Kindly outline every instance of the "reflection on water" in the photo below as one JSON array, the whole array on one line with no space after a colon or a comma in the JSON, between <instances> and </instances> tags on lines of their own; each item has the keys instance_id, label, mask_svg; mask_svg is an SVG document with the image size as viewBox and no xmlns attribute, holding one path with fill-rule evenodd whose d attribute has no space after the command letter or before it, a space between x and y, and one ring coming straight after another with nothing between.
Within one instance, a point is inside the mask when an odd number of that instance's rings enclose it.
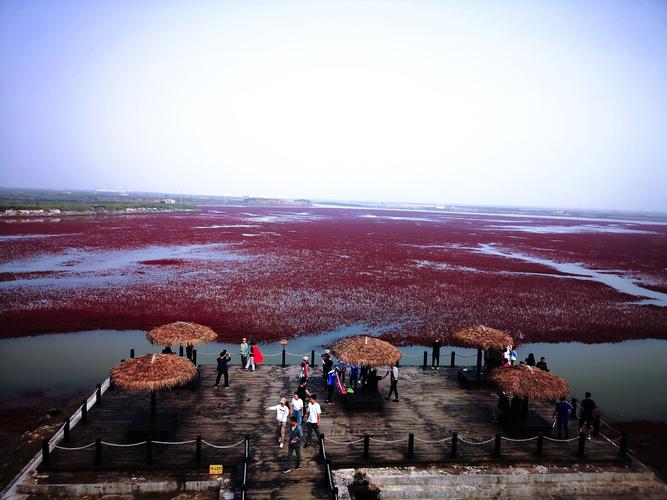
<instances>
[{"instance_id":1,"label":"reflection on water","mask_svg":"<svg viewBox=\"0 0 667 500\"><path fill-rule=\"evenodd\" d=\"M663 307L667 307L667 293L650 290L637 285L632 279L613 274L609 271L598 271L590 269L580 264L572 263L560 263L547 259L530 256L523 253L497 249L493 244L480 244L477 248L471 249L481 253L515 259L547 266L564 273L571 274L570 278L593 281L597 281L613 288L620 292L639 297L648 298L638 303L642 305L654 305Z\"/></svg>"},{"instance_id":2,"label":"reflection on water","mask_svg":"<svg viewBox=\"0 0 667 500\"><path fill-rule=\"evenodd\" d=\"M602 409L606 418L612 420L637 420L641 419L667 421L667 379L664 375L664 362L667 357L667 340L646 339L612 344L588 344L572 343L550 344L524 344L518 352L522 360L531 352L537 357L546 356L550 370L569 381L573 396L581 397L589 390ZM59 334L0 340L0 349L4 355L3 362L0 366L0 398L14 397L28 391L43 390L64 393L92 388L106 377L109 369L121 359L128 357L130 348L134 348L137 355L158 352L161 348L148 344L143 331L95 331L66 334ZM322 351L322 345L344 336L357 334L361 331L359 326L350 326L321 334L289 340L286 351L295 355L287 357L288 363L296 364L300 357L314 350L318 353ZM203 364L214 364L217 355L223 348L231 352L233 365L239 363L238 344L210 343L198 347L198 361ZM402 364L422 364L424 347L412 346L401 348L403 355ZM281 345L275 342L259 345L269 364L281 363ZM476 350L456 348L457 364L474 364ZM449 364L451 348L444 346L441 356L441 365ZM229 381L234 384L233 371ZM379 333L384 329L376 329L373 334Z\"/></svg>"}]
</instances>

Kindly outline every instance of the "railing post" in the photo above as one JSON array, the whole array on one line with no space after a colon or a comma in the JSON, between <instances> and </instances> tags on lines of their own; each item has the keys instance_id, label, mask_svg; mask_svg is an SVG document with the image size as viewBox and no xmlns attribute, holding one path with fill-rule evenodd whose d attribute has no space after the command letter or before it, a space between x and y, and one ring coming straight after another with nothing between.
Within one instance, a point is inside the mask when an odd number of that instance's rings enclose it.
<instances>
[{"instance_id":1,"label":"railing post","mask_svg":"<svg viewBox=\"0 0 667 500\"><path fill-rule=\"evenodd\" d=\"M286 367L286 352L284 344L282 347L282 363L281 365L283 368Z\"/></svg>"},{"instance_id":2,"label":"railing post","mask_svg":"<svg viewBox=\"0 0 667 500\"><path fill-rule=\"evenodd\" d=\"M571 418L574 420L576 420L577 403L578 401L577 399L573 397L571 401L572 408L571 413Z\"/></svg>"},{"instance_id":3,"label":"railing post","mask_svg":"<svg viewBox=\"0 0 667 500\"><path fill-rule=\"evenodd\" d=\"M48 439L42 439L42 464L47 466L50 465L50 456L49 443Z\"/></svg>"},{"instance_id":4,"label":"railing post","mask_svg":"<svg viewBox=\"0 0 667 500\"><path fill-rule=\"evenodd\" d=\"M244 438L244 448L245 452L244 452L246 460L247 459L249 459L250 455L250 435L246 434Z\"/></svg>"},{"instance_id":5,"label":"railing post","mask_svg":"<svg viewBox=\"0 0 667 500\"><path fill-rule=\"evenodd\" d=\"M102 461L102 445L101 438L96 438L95 443L95 462L97 466L101 465Z\"/></svg>"},{"instance_id":6,"label":"railing post","mask_svg":"<svg viewBox=\"0 0 667 500\"><path fill-rule=\"evenodd\" d=\"M496 433L495 437L494 446L494 457L500 457L501 453L501 435L500 433Z\"/></svg>"},{"instance_id":7,"label":"railing post","mask_svg":"<svg viewBox=\"0 0 667 500\"><path fill-rule=\"evenodd\" d=\"M538 433L537 446L536 455L540 458L543 454L544 436L542 432Z\"/></svg>"},{"instance_id":8,"label":"railing post","mask_svg":"<svg viewBox=\"0 0 667 500\"><path fill-rule=\"evenodd\" d=\"M64 436L64 441L68 443L70 440L70 419L68 416L64 424L64 431L63 438Z\"/></svg>"},{"instance_id":9,"label":"railing post","mask_svg":"<svg viewBox=\"0 0 667 500\"><path fill-rule=\"evenodd\" d=\"M369 435L364 433L363 456L364 460L369 458Z\"/></svg>"},{"instance_id":10,"label":"railing post","mask_svg":"<svg viewBox=\"0 0 667 500\"><path fill-rule=\"evenodd\" d=\"M196 438L196 448L195 459L197 464L200 464L201 462L202 439L200 435L199 434Z\"/></svg>"},{"instance_id":11,"label":"railing post","mask_svg":"<svg viewBox=\"0 0 667 500\"><path fill-rule=\"evenodd\" d=\"M149 438L146 441L146 463L151 465L152 461L152 440L153 439Z\"/></svg>"},{"instance_id":12,"label":"railing post","mask_svg":"<svg viewBox=\"0 0 667 500\"><path fill-rule=\"evenodd\" d=\"M324 433L321 433L319 437L319 455L318 459L320 460L324 460Z\"/></svg>"},{"instance_id":13,"label":"railing post","mask_svg":"<svg viewBox=\"0 0 667 500\"><path fill-rule=\"evenodd\" d=\"M179 356L182 357L184 356L184 349L182 345L179 345Z\"/></svg>"},{"instance_id":14,"label":"railing post","mask_svg":"<svg viewBox=\"0 0 667 500\"><path fill-rule=\"evenodd\" d=\"M408 447L407 454L408 458L413 458L414 456L414 433L409 433L408 440Z\"/></svg>"},{"instance_id":15,"label":"railing post","mask_svg":"<svg viewBox=\"0 0 667 500\"><path fill-rule=\"evenodd\" d=\"M315 371L315 350L312 350L311 353L311 364L310 362L311 370Z\"/></svg>"},{"instance_id":16,"label":"railing post","mask_svg":"<svg viewBox=\"0 0 667 500\"><path fill-rule=\"evenodd\" d=\"M585 452L586 434L582 432L579 436L577 457L578 456L580 458L584 457Z\"/></svg>"},{"instance_id":17,"label":"railing post","mask_svg":"<svg viewBox=\"0 0 667 500\"><path fill-rule=\"evenodd\" d=\"M450 367L453 368L456 366L455 361L456 355L455 351L453 351L451 352L450 363Z\"/></svg>"},{"instance_id":18,"label":"railing post","mask_svg":"<svg viewBox=\"0 0 667 500\"><path fill-rule=\"evenodd\" d=\"M600 418L599 413L598 415L593 417L592 428L593 426L592 434L594 437L598 437L600 432Z\"/></svg>"},{"instance_id":19,"label":"railing post","mask_svg":"<svg viewBox=\"0 0 667 500\"><path fill-rule=\"evenodd\" d=\"M428 355L427 351L424 351L423 354L423 369L427 369L428 365Z\"/></svg>"},{"instance_id":20,"label":"railing post","mask_svg":"<svg viewBox=\"0 0 667 500\"><path fill-rule=\"evenodd\" d=\"M96 404L99 406L101 406L102 402L102 395L101 388L101 384L97 384L96 387Z\"/></svg>"},{"instance_id":21,"label":"railing post","mask_svg":"<svg viewBox=\"0 0 667 500\"><path fill-rule=\"evenodd\" d=\"M131 349L130 350L130 358L134 358L135 356L135 349L133 348Z\"/></svg>"},{"instance_id":22,"label":"railing post","mask_svg":"<svg viewBox=\"0 0 667 500\"><path fill-rule=\"evenodd\" d=\"M451 458L456 459L457 457L458 437L458 436L457 432L453 432L452 436L451 451Z\"/></svg>"},{"instance_id":23,"label":"railing post","mask_svg":"<svg viewBox=\"0 0 667 500\"><path fill-rule=\"evenodd\" d=\"M195 349L193 349L192 354L192 361L195 366L197 366L197 350Z\"/></svg>"},{"instance_id":24,"label":"railing post","mask_svg":"<svg viewBox=\"0 0 667 500\"><path fill-rule=\"evenodd\" d=\"M626 433L622 433L621 438L619 450L619 455L624 458L627 454L628 448L628 434Z\"/></svg>"},{"instance_id":25,"label":"railing post","mask_svg":"<svg viewBox=\"0 0 667 500\"><path fill-rule=\"evenodd\" d=\"M87 422L87 400L84 400L81 407L81 422L82 424L86 424Z\"/></svg>"}]
</instances>

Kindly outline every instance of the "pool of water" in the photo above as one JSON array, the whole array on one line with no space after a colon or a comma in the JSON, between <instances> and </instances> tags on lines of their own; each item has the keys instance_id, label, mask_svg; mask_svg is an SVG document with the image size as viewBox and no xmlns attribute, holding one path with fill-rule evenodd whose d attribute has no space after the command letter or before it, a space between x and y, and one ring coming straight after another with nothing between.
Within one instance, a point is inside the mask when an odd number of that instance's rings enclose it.
<instances>
[{"instance_id":1,"label":"pool of water","mask_svg":"<svg viewBox=\"0 0 667 500\"><path fill-rule=\"evenodd\" d=\"M568 380L573 396L581 397L585 391L590 391L608 420L645 420L667 421L667 379L664 375L664 361L667 357L667 340L646 339L602 344L562 343L558 344L525 344L518 350L521 360L532 352L536 357L545 356L550 370ZM5 356L0 368L0 398L16 398L27 392L47 390L56 393L65 393L92 388L106 377L109 369L123 358L129 357L129 349L134 348L137 355L158 352L161 348L148 344L143 331L101 331L94 331L0 340L0 350ZM360 330L358 326L351 326L315 335L289 340L286 350L288 363L297 364L300 357L314 350L318 353L322 351L322 346L344 336L358 334ZM231 352L234 365L239 363L238 344L210 343L198 347L198 363L214 365L217 354L224 348ZM450 353L453 349L457 354L457 364L474 364L476 350L444 347L441 354L441 365L449 364ZM424 346L401 347L403 365L422 363ZM281 363L281 347L278 342L259 344L268 364ZM384 330L380 327L371 333L376 334Z\"/></svg>"}]
</instances>

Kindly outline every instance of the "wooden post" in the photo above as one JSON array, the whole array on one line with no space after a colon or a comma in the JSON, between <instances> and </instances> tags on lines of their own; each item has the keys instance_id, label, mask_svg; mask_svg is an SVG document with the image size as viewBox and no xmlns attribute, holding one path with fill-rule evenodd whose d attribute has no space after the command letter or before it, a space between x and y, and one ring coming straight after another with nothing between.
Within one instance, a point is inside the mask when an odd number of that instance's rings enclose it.
<instances>
[{"instance_id":1,"label":"wooden post","mask_svg":"<svg viewBox=\"0 0 667 500\"><path fill-rule=\"evenodd\" d=\"M574 420L576 420L576 416L577 402L578 401L577 399L573 397L571 401L572 408L571 413L571 418Z\"/></svg>"},{"instance_id":2,"label":"wooden post","mask_svg":"<svg viewBox=\"0 0 667 500\"><path fill-rule=\"evenodd\" d=\"M319 455L318 459L321 460L325 459L324 458L324 452L323 448L324 444L324 433L321 433L319 437Z\"/></svg>"},{"instance_id":3,"label":"wooden post","mask_svg":"<svg viewBox=\"0 0 667 500\"><path fill-rule=\"evenodd\" d=\"M81 411L81 422L82 424L86 424L87 422L87 400L84 400L82 404Z\"/></svg>"},{"instance_id":4,"label":"wooden post","mask_svg":"<svg viewBox=\"0 0 667 500\"><path fill-rule=\"evenodd\" d=\"M152 440L153 439L149 438L146 441L146 463L151 465L152 461Z\"/></svg>"},{"instance_id":5,"label":"wooden post","mask_svg":"<svg viewBox=\"0 0 667 500\"><path fill-rule=\"evenodd\" d=\"M427 369L428 361L428 355L427 351L424 351L423 354L423 369Z\"/></svg>"},{"instance_id":6,"label":"wooden post","mask_svg":"<svg viewBox=\"0 0 667 500\"><path fill-rule=\"evenodd\" d=\"M408 440L408 447L407 454L408 458L413 458L414 456L414 433L409 433Z\"/></svg>"},{"instance_id":7,"label":"wooden post","mask_svg":"<svg viewBox=\"0 0 667 500\"><path fill-rule=\"evenodd\" d=\"M536 455L540 458L543 454L544 436L542 432L538 433L537 446Z\"/></svg>"},{"instance_id":8,"label":"wooden post","mask_svg":"<svg viewBox=\"0 0 667 500\"><path fill-rule=\"evenodd\" d=\"M314 373L315 367L315 352L313 349L311 352L311 364L310 362L311 369Z\"/></svg>"},{"instance_id":9,"label":"wooden post","mask_svg":"<svg viewBox=\"0 0 667 500\"><path fill-rule=\"evenodd\" d=\"M619 450L619 454L622 458L623 457L627 456L628 446L628 434L626 433L622 433L621 438Z\"/></svg>"},{"instance_id":10,"label":"wooden post","mask_svg":"<svg viewBox=\"0 0 667 500\"><path fill-rule=\"evenodd\" d=\"M42 439L42 464L47 466L50 465L50 456L49 443L48 439Z\"/></svg>"},{"instance_id":11,"label":"wooden post","mask_svg":"<svg viewBox=\"0 0 667 500\"><path fill-rule=\"evenodd\" d=\"M197 366L197 350L195 349L193 349L192 354L192 361L195 366Z\"/></svg>"},{"instance_id":12,"label":"wooden post","mask_svg":"<svg viewBox=\"0 0 667 500\"><path fill-rule=\"evenodd\" d=\"M364 434L363 456L364 460L369 458L369 436L368 434Z\"/></svg>"},{"instance_id":13,"label":"wooden post","mask_svg":"<svg viewBox=\"0 0 667 500\"><path fill-rule=\"evenodd\" d=\"M501 453L501 435L500 433L496 433L495 437L494 446L494 451L493 453L494 457L500 457Z\"/></svg>"},{"instance_id":14,"label":"wooden post","mask_svg":"<svg viewBox=\"0 0 667 500\"><path fill-rule=\"evenodd\" d=\"M182 357L184 356L184 352L183 345L179 345L179 356Z\"/></svg>"},{"instance_id":15,"label":"wooden post","mask_svg":"<svg viewBox=\"0 0 667 500\"><path fill-rule=\"evenodd\" d=\"M582 432L579 436L577 457L578 456L580 458L584 457L585 451L586 438L586 434Z\"/></svg>"},{"instance_id":16,"label":"wooden post","mask_svg":"<svg viewBox=\"0 0 667 500\"><path fill-rule=\"evenodd\" d=\"M102 395L101 388L101 384L97 384L96 387L96 404L99 406L101 406L102 402Z\"/></svg>"},{"instance_id":17,"label":"wooden post","mask_svg":"<svg viewBox=\"0 0 667 500\"><path fill-rule=\"evenodd\" d=\"M202 438L199 434L196 438L196 452L195 457L197 465L201 463Z\"/></svg>"},{"instance_id":18,"label":"wooden post","mask_svg":"<svg viewBox=\"0 0 667 500\"><path fill-rule=\"evenodd\" d=\"M451 352L450 363L450 367L454 368L456 366L455 361L456 355L455 351L453 351Z\"/></svg>"},{"instance_id":19,"label":"wooden post","mask_svg":"<svg viewBox=\"0 0 667 500\"><path fill-rule=\"evenodd\" d=\"M457 457L458 437L458 436L457 432L453 432L452 436L451 451L451 458L456 459Z\"/></svg>"},{"instance_id":20,"label":"wooden post","mask_svg":"<svg viewBox=\"0 0 667 500\"><path fill-rule=\"evenodd\" d=\"M68 443L69 443L70 439L70 419L68 416L64 424L64 441Z\"/></svg>"},{"instance_id":21,"label":"wooden post","mask_svg":"<svg viewBox=\"0 0 667 500\"><path fill-rule=\"evenodd\" d=\"M151 390L150 416L150 419L151 423L155 422L156 418L156 392Z\"/></svg>"},{"instance_id":22,"label":"wooden post","mask_svg":"<svg viewBox=\"0 0 667 500\"><path fill-rule=\"evenodd\" d=\"M478 348L477 353L476 373L478 378L481 376L482 368L482 349Z\"/></svg>"},{"instance_id":23,"label":"wooden post","mask_svg":"<svg viewBox=\"0 0 667 500\"><path fill-rule=\"evenodd\" d=\"M600 432L600 418L599 414L596 414L598 415L593 417L592 427L593 427L592 433L593 437L598 437Z\"/></svg>"},{"instance_id":24,"label":"wooden post","mask_svg":"<svg viewBox=\"0 0 667 500\"><path fill-rule=\"evenodd\" d=\"M135 356L135 349L133 348L131 349L130 350L130 358L134 358Z\"/></svg>"},{"instance_id":25,"label":"wooden post","mask_svg":"<svg viewBox=\"0 0 667 500\"><path fill-rule=\"evenodd\" d=\"M282 363L281 365L284 369L286 366L286 352L284 344L282 347Z\"/></svg>"},{"instance_id":26,"label":"wooden post","mask_svg":"<svg viewBox=\"0 0 667 500\"><path fill-rule=\"evenodd\" d=\"M95 462L97 466L101 465L102 461L102 445L101 438L97 438L95 441Z\"/></svg>"}]
</instances>

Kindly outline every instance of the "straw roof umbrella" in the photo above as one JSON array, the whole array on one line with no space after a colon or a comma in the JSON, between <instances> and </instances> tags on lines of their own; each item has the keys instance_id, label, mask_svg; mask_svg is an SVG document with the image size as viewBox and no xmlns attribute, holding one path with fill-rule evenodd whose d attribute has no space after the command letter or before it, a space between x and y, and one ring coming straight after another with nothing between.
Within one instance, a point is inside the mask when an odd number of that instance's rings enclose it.
<instances>
[{"instance_id":1,"label":"straw roof umbrella","mask_svg":"<svg viewBox=\"0 0 667 500\"><path fill-rule=\"evenodd\" d=\"M569 394L569 387L567 382L563 379L551 373L535 367L523 365L495 369L489 379L496 384L499 388L505 392L510 392L517 397L524 398L550 400L556 399Z\"/></svg>"},{"instance_id":2,"label":"straw roof umbrella","mask_svg":"<svg viewBox=\"0 0 667 500\"><path fill-rule=\"evenodd\" d=\"M110 370L111 381L117 386L136 391L151 391L151 421L155 421L155 395L156 391L186 384L196 376L196 368L189 360L176 356L159 354L147 355L121 362Z\"/></svg>"},{"instance_id":3,"label":"straw roof umbrella","mask_svg":"<svg viewBox=\"0 0 667 500\"><path fill-rule=\"evenodd\" d=\"M146 335L147 340L152 344L170 346L176 343L192 346L212 341L216 339L217 335L211 328L195 323L178 321L155 328L149 331ZM188 350L188 358L191 354Z\"/></svg>"},{"instance_id":4,"label":"straw roof umbrella","mask_svg":"<svg viewBox=\"0 0 667 500\"><path fill-rule=\"evenodd\" d=\"M373 337L365 336L356 336L354 337L349 337L339 340L330 346L331 352L340 360L347 363L365 366L383 366L392 365L398 362L401 357L400 351L393 345L385 341Z\"/></svg>"},{"instance_id":5,"label":"straw roof umbrella","mask_svg":"<svg viewBox=\"0 0 667 500\"><path fill-rule=\"evenodd\" d=\"M450 338L452 343L464 347L478 348L477 361L477 372L478 378L481 373L482 351L490 348L503 349L509 345L513 345L514 341L510 335L499 330L481 325L475 325L458 331L452 334Z\"/></svg>"}]
</instances>

